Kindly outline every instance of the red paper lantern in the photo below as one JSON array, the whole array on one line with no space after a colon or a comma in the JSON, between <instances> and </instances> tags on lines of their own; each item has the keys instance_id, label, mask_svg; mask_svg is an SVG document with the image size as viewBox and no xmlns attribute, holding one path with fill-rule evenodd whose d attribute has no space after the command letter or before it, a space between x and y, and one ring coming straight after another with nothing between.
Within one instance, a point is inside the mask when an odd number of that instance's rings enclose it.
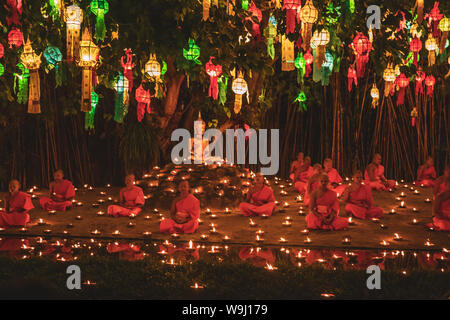
<instances>
[{"instance_id":1,"label":"red paper lantern","mask_svg":"<svg viewBox=\"0 0 450 320\"><path fill-rule=\"evenodd\" d=\"M262 13L260 9L256 7L252 0L249 10L247 11L252 14L252 16L256 18L260 23L262 19ZM258 39L256 40L259 41L261 40L261 36L260 27L258 23L255 23L253 19L249 18L246 19L250 19L252 22L252 34L254 39Z\"/></svg>"},{"instance_id":2,"label":"red paper lantern","mask_svg":"<svg viewBox=\"0 0 450 320\"><path fill-rule=\"evenodd\" d=\"M309 49L303 56L303 57L305 60L305 75L307 78L312 70L311 67L312 62L313 64L313 59L314 59L312 54L311 53Z\"/></svg>"},{"instance_id":3,"label":"red paper lantern","mask_svg":"<svg viewBox=\"0 0 450 320\"><path fill-rule=\"evenodd\" d=\"M14 28L9 32L8 37L8 43L10 47L11 50L14 45L16 48L22 46L23 42L23 35L21 31L18 29Z\"/></svg>"},{"instance_id":4,"label":"red paper lantern","mask_svg":"<svg viewBox=\"0 0 450 320\"><path fill-rule=\"evenodd\" d=\"M301 6L301 0L284 0L282 9L286 9L286 34L293 33L294 33L295 29L296 21L295 23L298 8Z\"/></svg>"},{"instance_id":5,"label":"red paper lantern","mask_svg":"<svg viewBox=\"0 0 450 320\"><path fill-rule=\"evenodd\" d=\"M422 48L422 43L420 39L416 36L410 42L410 51L413 52L414 56L413 62L416 67L417 67L418 58L417 60L418 54Z\"/></svg>"},{"instance_id":6,"label":"red paper lantern","mask_svg":"<svg viewBox=\"0 0 450 320\"><path fill-rule=\"evenodd\" d=\"M427 88L427 95L431 97L433 94L435 82L435 79L433 75L428 75L425 79L425 84Z\"/></svg>"},{"instance_id":7,"label":"red paper lantern","mask_svg":"<svg viewBox=\"0 0 450 320\"><path fill-rule=\"evenodd\" d=\"M127 78L129 87L128 86L128 91L131 92L133 87L133 73L132 69L135 67L135 63L133 63L133 55L131 49L125 49L125 56L121 56L121 64L124 69L124 76Z\"/></svg>"},{"instance_id":8,"label":"red paper lantern","mask_svg":"<svg viewBox=\"0 0 450 320\"><path fill-rule=\"evenodd\" d=\"M210 56L210 60L206 64L205 66L206 72L210 77L209 96L214 98L212 99L216 100L218 97L218 78L222 73L222 66L220 65L214 65L211 61L215 58Z\"/></svg>"},{"instance_id":9,"label":"red paper lantern","mask_svg":"<svg viewBox=\"0 0 450 320\"><path fill-rule=\"evenodd\" d=\"M18 16L22 14L22 0L7 0L6 2L11 9L11 14L8 18L7 16L7 22L8 26L12 24L17 25L21 25L20 20L19 22Z\"/></svg>"},{"instance_id":10,"label":"red paper lantern","mask_svg":"<svg viewBox=\"0 0 450 320\"><path fill-rule=\"evenodd\" d=\"M348 71L348 89L349 93L351 91L353 82L355 83L355 86L357 86L357 78L355 69L351 66L349 66Z\"/></svg>"},{"instance_id":11,"label":"red paper lantern","mask_svg":"<svg viewBox=\"0 0 450 320\"><path fill-rule=\"evenodd\" d=\"M402 73L396 78L395 83L399 88L399 92L397 100L397 106L399 105L403 105L404 103L405 89L408 85L409 83L409 79Z\"/></svg>"},{"instance_id":12,"label":"red paper lantern","mask_svg":"<svg viewBox=\"0 0 450 320\"><path fill-rule=\"evenodd\" d=\"M137 108L137 118L140 123L144 117L145 113L151 113L150 102L151 104L151 95L149 90L145 90L142 86L142 83L136 90L135 94L135 98L138 103Z\"/></svg>"},{"instance_id":13,"label":"red paper lantern","mask_svg":"<svg viewBox=\"0 0 450 320\"><path fill-rule=\"evenodd\" d=\"M416 74L415 78L416 82L416 86L415 90L416 96L420 93L423 93L423 88L422 84L425 79L425 73L423 72L421 67L419 67Z\"/></svg>"},{"instance_id":14,"label":"red paper lantern","mask_svg":"<svg viewBox=\"0 0 450 320\"><path fill-rule=\"evenodd\" d=\"M0 57L1 59L4 55L4 47L0 42Z\"/></svg>"},{"instance_id":15,"label":"red paper lantern","mask_svg":"<svg viewBox=\"0 0 450 320\"><path fill-rule=\"evenodd\" d=\"M365 72L365 66L369 59L369 52L372 50L372 46L368 38L361 33L358 32L357 36L354 39L350 46L354 51L356 55L356 73L359 78L363 77Z\"/></svg>"},{"instance_id":16,"label":"red paper lantern","mask_svg":"<svg viewBox=\"0 0 450 320\"><path fill-rule=\"evenodd\" d=\"M440 31L438 28L439 21L443 18L443 14L441 14L438 5L439 7L439 2L436 1L434 4L434 7L431 9L429 14L428 15L429 20L431 20L433 24L433 35L435 38L439 38L440 36Z\"/></svg>"}]
</instances>

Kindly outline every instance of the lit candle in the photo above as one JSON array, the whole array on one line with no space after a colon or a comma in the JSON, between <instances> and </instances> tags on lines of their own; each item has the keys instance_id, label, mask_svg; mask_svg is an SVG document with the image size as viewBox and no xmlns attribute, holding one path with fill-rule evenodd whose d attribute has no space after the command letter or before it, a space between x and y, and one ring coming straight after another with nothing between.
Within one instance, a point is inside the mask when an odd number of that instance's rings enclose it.
<instances>
[{"instance_id":1,"label":"lit candle","mask_svg":"<svg viewBox=\"0 0 450 320\"><path fill-rule=\"evenodd\" d=\"M211 214L210 217L212 219L216 219L219 217L215 214Z\"/></svg>"},{"instance_id":2,"label":"lit candle","mask_svg":"<svg viewBox=\"0 0 450 320\"><path fill-rule=\"evenodd\" d=\"M211 212L210 208L207 208L206 210L206 214L211 214Z\"/></svg>"},{"instance_id":3,"label":"lit candle","mask_svg":"<svg viewBox=\"0 0 450 320\"><path fill-rule=\"evenodd\" d=\"M143 232L143 236L146 237L151 237L152 236L152 232L146 231L147 232Z\"/></svg>"},{"instance_id":4,"label":"lit candle","mask_svg":"<svg viewBox=\"0 0 450 320\"><path fill-rule=\"evenodd\" d=\"M21 228L20 231L24 233L28 231L27 230L26 228Z\"/></svg>"},{"instance_id":5,"label":"lit candle","mask_svg":"<svg viewBox=\"0 0 450 320\"><path fill-rule=\"evenodd\" d=\"M135 219L136 217L137 216L133 213L131 213L129 217L131 219Z\"/></svg>"},{"instance_id":6,"label":"lit candle","mask_svg":"<svg viewBox=\"0 0 450 320\"><path fill-rule=\"evenodd\" d=\"M426 198L424 201L427 203L430 203L431 201L431 199L430 198Z\"/></svg>"},{"instance_id":7,"label":"lit candle","mask_svg":"<svg viewBox=\"0 0 450 320\"><path fill-rule=\"evenodd\" d=\"M203 289L204 287L200 285L199 286L197 282L195 283L193 284L195 285L190 286L190 288L197 289Z\"/></svg>"},{"instance_id":8,"label":"lit candle","mask_svg":"<svg viewBox=\"0 0 450 320\"><path fill-rule=\"evenodd\" d=\"M106 213L103 211L98 211L97 214L97 216L102 216Z\"/></svg>"},{"instance_id":9,"label":"lit candle","mask_svg":"<svg viewBox=\"0 0 450 320\"><path fill-rule=\"evenodd\" d=\"M290 227L292 225L291 221L287 220L283 222L282 225L287 226L285 227Z\"/></svg>"},{"instance_id":10,"label":"lit candle","mask_svg":"<svg viewBox=\"0 0 450 320\"><path fill-rule=\"evenodd\" d=\"M301 229L301 233L305 235L309 234L309 230L307 229L303 229L302 231Z\"/></svg>"},{"instance_id":11,"label":"lit candle","mask_svg":"<svg viewBox=\"0 0 450 320\"><path fill-rule=\"evenodd\" d=\"M312 241L308 236L304 241L304 243L308 244L312 242Z\"/></svg>"},{"instance_id":12,"label":"lit candle","mask_svg":"<svg viewBox=\"0 0 450 320\"><path fill-rule=\"evenodd\" d=\"M390 244L390 243L384 240L381 242L380 241L380 245L385 246L389 246Z\"/></svg>"},{"instance_id":13,"label":"lit candle","mask_svg":"<svg viewBox=\"0 0 450 320\"><path fill-rule=\"evenodd\" d=\"M227 235L225 235L223 239L224 242L226 242L230 241L230 237Z\"/></svg>"},{"instance_id":14,"label":"lit candle","mask_svg":"<svg viewBox=\"0 0 450 320\"><path fill-rule=\"evenodd\" d=\"M406 206L404 201L401 201L400 205L398 206L401 208L405 208Z\"/></svg>"},{"instance_id":15,"label":"lit candle","mask_svg":"<svg viewBox=\"0 0 450 320\"><path fill-rule=\"evenodd\" d=\"M286 238L282 237L280 237L279 242L282 243L286 243L287 242Z\"/></svg>"},{"instance_id":16,"label":"lit candle","mask_svg":"<svg viewBox=\"0 0 450 320\"><path fill-rule=\"evenodd\" d=\"M251 218L249 221L249 226L252 227L256 227L257 225Z\"/></svg>"},{"instance_id":17,"label":"lit candle","mask_svg":"<svg viewBox=\"0 0 450 320\"><path fill-rule=\"evenodd\" d=\"M395 214L396 214L396 212L394 208L392 208L389 214L392 214L390 215Z\"/></svg>"},{"instance_id":18,"label":"lit candle","mask_svg":"<svg viewBox=\"0 0 450 320\"><path fill-rule=\"evenodd\" d=\"M167 251L163 250L160 251L156 253L159 253L157 254L163 255L167 255L168 254Z\"/></svg>"},{"instance_id":19,"label":"lit candle","mask_svg":"<svg viewBox=\"0 0 450 320\"><path fill-rule=\"evenodd\" d=\"M45 225L45 223L43 219L39 219L38 221L38 225Z\"/></svg>"},{"instance_id":20,"label":"lit candle","mask_svg":"<svg viewBox=\"0 0 450 320\"><path fill-rule=\"evenodd\" d=\"M55 215L56 214L56 210L51 210L47 213L49 213L49 215Z\"/></svg>"},{"instance_id":21,"label":"lit candle","mask_svg":"<svg viewBox=\"0 0 450 320\"><path fill-rule=\"evenodd\" d=\"M150 220L151 218L152 217L148 215L143 218L146 220Z\"/></svg>"},{"instance_id":22,"label":"lit candle","mask_svg":"<svg viewBox=\"0 0 450 320\"><path fill-rule=\"evenodd\" d=\"M355 223L352 218L353 217L349 217L348 220L348 224L353 226L354 224L355 226Z\"/></svg>"},{"instance_id":23,"label":"lit candle","mask_svg":"<svg viewBox=\"0 0 450 320\"><path fill-rule=\"evenodd\" d=\"M267 263L265 267L266 270L272 271L277 269L277 267L271 266L273 265Z\"/></svg>"},{"instance_id":24,"label":"lit candle","mask_svg":"<svg viewBox=\"0 0 450 320\"><path fill-rule=\"evenodd\" d=\"M265 240L263 238L258 235L256 235L256 241L258 242L262 242Z\"/></svg>"},{"instance_id":25,"label":"lit candle","mask_svg":"<svg viewBox=\"0 0 450 320\"><path fill-rule=\"evenodd\" d=\"M82 206L84 204L81 202L77 202L77 206Z\"/></svg>"},{"instance_id":26,"label":"lit candle","mask_svg":"<svg viewBox=\"0 0 450 320\"><path fill-rule=\"evenodd\" d=\"M377 223L379 222L379 219L377 218L372 218L372 220L371 218L372 222Z\"/></svg>"},{"instance_id":27,"label":"lit candle","mask_svg":"<svg viewBox=\"0 0 450 320\"><path fill-rule=\"evenodd\" d=\"M398 241L402 240L402 238L398 233L394 233L394 240Z\"/></svg>"},{"instance_id":28,"label":"lit candle","mask_svg":"<svg viewBox=\"0 0 450 320\"><path fill-rule=\"evenodd\" d=\"M267 219L269 216L267 214L263 214L261 217L264 219Z\"/></svg>"},{"instance_id":29,"label":"lit candle","mask_svg":"<svg viewBox=\"0 0 450 320\"><path fill-rule=\"evenodd\" d=\"M260 229L261 230L256 231L257 236L258 235L262 235L260 236L264 235L264 231Z\"/></svg>"},{"instance_id":30,"label":"lit candle","mask_svg":"<svg viewBox=\"0 0 450 320\"><path fill-rule=\"evenodd\" d=\"M288 202L284 202L283 205L285 208L289 207L289 203Z\"/></svg>"},{"instance_id":31,"label":"lit candle","mask_svg":"<svg viewBox=\"0 0 450 320\"><path fill-rule=\"evenodd\" d=\"M132 222L129 222L127 225L127 227L132 228L133 226L134 228L136 224Z\"/></svg>"},{"instance_id":32,"label":"lit candle","mask_svg":"<svg viewBox=\"0 0 450 320\"><path fill-rule=\"evenodd\" d=\"M51 233L51 230L49 229L44 230L42 231L47 234Z\"/></svg>"},{"instance_id":33,"label":"lit candle","mask_svg":"<svg viewBox=\"0 0 450 320\"><path fill-rule=\"evenodd\" d=\"M292 221L292 218L289 216L288 216L284 218L286 219L284 220L291 221Z\"/></svg>"},{"instance_id":34,"label":"lit candle","mask_svg":"<svg viewBox=\"0 0 450 320\"><path fill-rule=\"evenodd\" d=\"M418 212L419 210L418 209L414 207L413 210L413 212Z\"/></svg>"},{"instance_id":35,"label":"lit candle","mask_svg":"<svg viewBox=\"0 0 450 320\"><path fill-rule=\"evenodd\" d=\"M113 235L120 235L120 231L119 230L115 230L113 233Z\"/></svg>"},{"instance_id":36,"label":"lit candle","mask_svg":"<svg viewBox=\"0 0 450 320\"><path fill-rule=\"evenodd\" d=\"M428 247L434 246L434 244L430 242L430 241L428 238L424 245Z\"/></svg>"},{"instance_id":37,"label":"lit candle","mask_svg":"<svg viewBox=\"0 0 450 320\"><path fill-rule=\"evenodd\" d=\"M400 197L406 197L406 194L403 192L401 192Z\"/></svg>"},{"instance_id":38,"label":"lit candle","mask_svg":"<svg viewBox=\"0 0 450 320\"><path fill-rule=\"evenodd\" d=\"M225 213L228 214L232 213L231 212L227 206L225 209Z\"/></svg>"},{"instance_id":39,"label":"lit candle","mask_svg":"<svg viewBox=\"0 0 450 320\"><path fill-rule=\"evenodd\" d=\"M383 229L387 229L387 226L383 224L380 224L380 227Z\"/></svg>"},{"instance_id":40,"label":"lit candle","mask_svg":"<svg viewBox=\"0 0 450 320\"><path fill-rule=\"evenodd\" d=\"M93 235L99 235L101 232L100 231L96 229L97 230L91 231L92 236Z\"/></svg>"},{"instance_id":41,"label":"lit candle","mask_svg":"<svg viewBox=\"0 0 450 320\"><path fill-rule=\"evenodd\" d=\"M96 283L89 280L86 281L82 284L90 286L95 286L96 284Z\"/></svg>"},{"instance_id":42,"label":"lit candle","mask_svg":"<svg viewBox=\"0 0 450 320\"><path fill-rule=\"evenodd\" d=\"M417 195L421 193L416 189L415 191L414 189L414 194Z\"/></svg>"},{"instance_id":43,"label":"lit candle","mask_svg":"<svg viewBox=\"0 0 450 320\"><path fill-rule=\"evenodd\" d=\"M179 238L179 235L177 233L173 233L172 232L171 237L175 239Z\"/></svg>"},{"instance_id":44,"label":"lit candle","mask_svg":"<svg viewBox=\"0 0 450 320\"><path fill-rule=\"evenodd\" d=\"M212 234L213 234L217 233L217 229L216 231L215 227L213 227L208 231Z\"/></svg>"},{"instance_id":45,"label":"lit candle","mask_svg":"<svg viewBox=\"0 0 450 320\"><path fill-rule=\"evenodd\" d=\"M303 209L299 209L298 214L298 215L302 216L306 214L305 213Z\"/></svg>"},{"instance_id":46,"label":"lit candle","mask_svg":"<svg viewBox=\"0 0 450 320\"><path fill-rule=\"evenodd\" d=\"M202 234L201 237L202 240L207 240L208 239L208 235L204 234Z\"/></svg>"},{"instance_id":47,"label":"lit candle","mask_svg":"<svg viewBox=\"0 0 450 320\"><path fill-rule=\"evenodd\" d=\"M352 242L351 241L350 237L344 237L342 241L343 244L348 245Z\"/></svg>"},{"instance_id":48,"label":"lit candle","mask_svg":"<svg viewBox=\"0 0 450 320\"><path fill-rule=\"evenodd\" d=\"M322 292L321 297L325 298L330 299L335 297L334 294L328 293L323 293Z\"/></svg>"}]
</instances>

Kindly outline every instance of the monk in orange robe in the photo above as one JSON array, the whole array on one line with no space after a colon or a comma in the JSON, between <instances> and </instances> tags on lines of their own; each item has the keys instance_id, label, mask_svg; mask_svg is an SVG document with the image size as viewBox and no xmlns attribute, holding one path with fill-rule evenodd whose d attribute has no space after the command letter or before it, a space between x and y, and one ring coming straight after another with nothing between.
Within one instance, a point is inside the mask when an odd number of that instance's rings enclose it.
<instances>
[{"instance_id":1,"label":"monk in orange robe","mask_svg":"<svg viewBox=\"0 0 450 320\"><path fill-rule=\"evenodd\" d=\"M450 178L450 163L448 164L447 164L444 170L444 174L436 179L434 183L433 192L434 197L445 190L445 181L449 176Z\"/></svg>"},{"instance_id":2,"label":"monk in orange robe","mask_svg":"<svg viewBox=\"0 0 450 320\"><path fill-rule=\"evenodd\" d=\"M328 175L330 181L330 185L329 188L334 191L336 192L338 197L343 194L347 186L342 184L343 179L342 178L339 174L337 170L332 166L332 159L328 158L326 159L325 159L323 164L324 168L324 172Z\"/></svg>"},{"instance_id":3,"label":"monk in orange robe","mask_svg":"<svg viewBox=\"0 0 450 320\"><path fill-rule=\"evenodd\" d=\"M384 175L384 166L381 165L381 154L375 154L372 161L368 166L364 174L365 184L369 185L372 189L374 188L377 190L387 190L396 186L396 182L393 180L387 180Z\"/></svg>"},{"instance_id":4,"label":"monk in orange robe","mask_svg":"<svg viewBox=\"0 0 450 320\"><path fill-rule=\"evenodd\" d=\"M28 213L34 207L31 200L31 197L27 194L21 191L20 190L20 183L16 180L12 180L9 184L9 192L5 199L5 203L6 207L4 211L0 209L0 227L4 228L8 227L17 226L25 227L28 222L30 221L30 217Z\"/></svg>"},{"instance_id":5,"label":"monk in orange robe","mask_svg":"<svg viewBox=\"0 0 450 320\"><path fill-rule=\"evenodd\" d=\"M298 169L296 171L294 175L295 188L298 192L302 194L306 192L306 186L309 179L314 173L314 171L310 164L311 164L311 159L310 157L306 157L302 166Z\"/></svg>"},{"instance_id":6,"label":"monk in orange robe","mask_svg":"<svg viewBox=\"0 0 450 320\"><path fill-rule=\"evenodd\" d=\"M141 188L135 185L135 176L132 174L125 176L125 182L126 186L120 190L120 201L121 205L112 205L108 206L107 213L112 216L116 217L123 216L138 215L142 210L143 205L145 204L145 200L143 192Z\"/></svg>"},{"instance_id":7,"label":"monk in orange robe","mask_svg":"<svg viewBox=\"0 0 450 320\"><path fill-rule=\"evenodd\" d=\"M427 161L422 165L418 168L416 184L416 186L434 187L434 181L435 180L437 175L436 172L433 162L433 158L432 157L428 157Z\"/></svg>"},{"instance_id":8,"label":"monk in orange robe","mask_svg":"<svg viewBox=\"0 0 450 320\"><path fill-rule=\"evenodd\" d=\"M290 179L294 181L295 173L298 169L300 169L303 164L304 160L304 154L303 152L299 152L296 160L292 162L290 169Z\"/></svg>"},{"instance_id":9,"label":"monk in orange robe","mask_svg":"<svg viewBox=\"0 0 450 320\"><path fill-rule=\"evenodd\" d=\"M160 232L169 234L176 233L194 233L198 227L198 220L200 216L200 203L198 199L191 194L189 184L187 180L184 180L179 183L178 189L181 194L173 201L171 209L171 218L163 220L160 225Z\"/></svg>"},{"instance_id":10,"label":"monk in orange robe","mask_svg":"<svg viewBox=\"0 0 450 320\"><path fill-rule=\"evenodd\" d=\"M258 172L255 177L254 185L247 194L247 202L240 203L240 209L243 215L248 216L260 216L264 215L271 216L275 208L275 200L272 189L264 184L264 176Z\"/></svg>"},{"instance_id":11,"label":"monk in orange robe","mask_svg":"<svg viewBox=\"0 0 450 320\"><path fill-rule=\"evenodd\" d=\"M445 179L445 187L444 191L438 194L433 204L433 214L434 214L432 226L437 230L450 231L450 177Z\"/></svg>"},{"instance_id":12,"label":"monk in orange robe","mask_svg":"<svg viewBox=\"0 0 450 320\"><path fill-rule=\"evenodd\" d=\"M64 211L72 207L72 200L75 195L75 190L73 185L71 181L64 179L64 174L62 170L58 170L54 172L54 181L50 183L50 197L42 197L40 200L40 204L43 209L48 211L53 210Z\"/></svg>"},{"instance_id":13,"label":"monk in orange robe","mask_svg":"<svg viewBox=\"0 0 450 320\"><path fill-rule=\"evenodd\" d=\"M320 178L320 187L311 194L310 205L310 213L306 216L307 228L310 229L335 230L341 230L347 228L348 224L347 219L338 216L339 210L339 204L336 193L328 188L329 180L328 176L326 174L322 174Z\"/></svg>"},{"instance_id":14,"label":"monk in orange robe","mask_svg":"<svg viewBox=\"0 0 450 320\"><path fill-rule=\"evenodd\" d=\"M319 180L321 175L322 175L323 170L321 164L315 164L313 167L314 173L309 179L307 184L306 189L304 200L304 204L309 207L310 197L311 193L315 190L320 186Z\"/></svg>"},{"instance_id":15,"label":"monk in orange robe","mask_svg":"<svg viewBox=\"0 0 450 320\"><path fill-rule=\"evenodd\" d=\"M346 203L345 210L348 214L352 214L355 218L364 219L378 218L382 216L383 212L382 208L378 207L373 207L373 201L372 192L370 186L364 185L362 183L363 180L361 171L357 170L353 176L353 183L349 186L347 188L343 195L343 199Z\"/></svg>"}]
</instances>

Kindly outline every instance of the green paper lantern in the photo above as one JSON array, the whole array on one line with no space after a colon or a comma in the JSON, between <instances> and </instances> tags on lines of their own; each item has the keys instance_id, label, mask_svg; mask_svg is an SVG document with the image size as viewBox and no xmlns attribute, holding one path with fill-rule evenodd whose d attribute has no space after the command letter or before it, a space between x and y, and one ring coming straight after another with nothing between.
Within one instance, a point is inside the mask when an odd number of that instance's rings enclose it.
<instances>
[{"instance_id":1,"label":"green paper lantern","mask_svg":"<svg viewBox=\"0 0 450 320\"><path fill-rule=\"evenodd\" d=\"M5 70L4 66L0 63L0 76L2 76L3 75Z\"/></svg>"},{"instance_id":2,"label":"green paper lantern","mask_svg":"<svg viewBox=\"0 0 450 320\"><path fill-rule=\"evenodd\" d=\"M109 9L109 5L107 1L105 0L93 0L90 4L90 10L96 17L95 33L94 38L99 41L103 41L105 36L105 28L106 30L104 19L105 14L108 13Z\"/></svg>"},{"instance_id":3,"label":"green paper lantern","mask_svg":"<svg viewBox=\"0 0 450 320\"><path fill-rule=\"evenodd\" d=\"M17 102L21 104L27 104L28 102L28 82L30 74L29 75L29 71L22 63L20 63L16 66L21 70L21 74L15 73L14 74L15 79L14 82L14 91L17 95Z\"/></svg>"},{"instance_id":4,"label":"green paper lantern","mask_svg":"<svg viewBox=\"0 0 450 320\"><path fill-rule=\"evenodd\" d=\"M248 11L249 7L249 1L247 0L242 0L242 9L246 11Z\"/></svg>"},{"instance_id":5,"label":"green paper lantern","mask_svg":"<svg viewBox=\"0 0 450 320\"><path fill-rule=\"evenodd\" d=\"M301 110L305 111L307 110L306 105L305 103L307 99L306 95L302 90L298 95L294 101L299 103L298 111L302 111Z\"/></svg>"},{"instance_id":6,"label":"green paper lantern","mask_svg":"<svg viewBox=\"0 0 450 320\"><path fill-rule=\"evenodd\" d=\"M94 129L94 124L96 108L98 104L99 100L99 98L98 94L94 91L92 91L91 94L91 110L85 113L85 130L90 130Z\"/></svg>"},{"instance_id":7,"label":"green paper lantern","mask_svg":"<svg viewBox=\"0 0 450 320\"><path fill-rule=\"evenodd\" d=\"M183 56L189 61L193 61L197 64L201 64L201 63L198 59L200 55L200 49L195 43L194 39L192 39L190 38L188 42L188 48L187 50L183 48Z\"/></svg>"}]
</instances>

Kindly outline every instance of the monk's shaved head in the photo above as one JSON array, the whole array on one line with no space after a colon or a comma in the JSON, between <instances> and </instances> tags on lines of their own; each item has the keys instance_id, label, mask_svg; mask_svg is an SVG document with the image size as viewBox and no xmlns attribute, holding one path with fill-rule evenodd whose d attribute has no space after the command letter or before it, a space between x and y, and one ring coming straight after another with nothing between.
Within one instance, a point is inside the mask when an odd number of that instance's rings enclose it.
<instances>
[{"instance_id":1,"label":"monk's shaved head","mask_svg":"<svg viewBox=\"0 0 450 320\"><path fill-rule=\"evenodd\" d=\"M18 186L19 188L20 186L20 182L18 180L14 179L10 181L9 184L10 185L14 185L14 184Z\"/></svg>"},{"instance_id":2,"label":"monk's shaved head","mask_svg":"<svg viewBox=\"0 0 450 320\"><path fill-rule=\"evenodd\" d=\"M62 169L58 169L54 171L55 175L57 173L59 173L63 175L64 175L64 173Z\"/></svg>"}]
</instances>

